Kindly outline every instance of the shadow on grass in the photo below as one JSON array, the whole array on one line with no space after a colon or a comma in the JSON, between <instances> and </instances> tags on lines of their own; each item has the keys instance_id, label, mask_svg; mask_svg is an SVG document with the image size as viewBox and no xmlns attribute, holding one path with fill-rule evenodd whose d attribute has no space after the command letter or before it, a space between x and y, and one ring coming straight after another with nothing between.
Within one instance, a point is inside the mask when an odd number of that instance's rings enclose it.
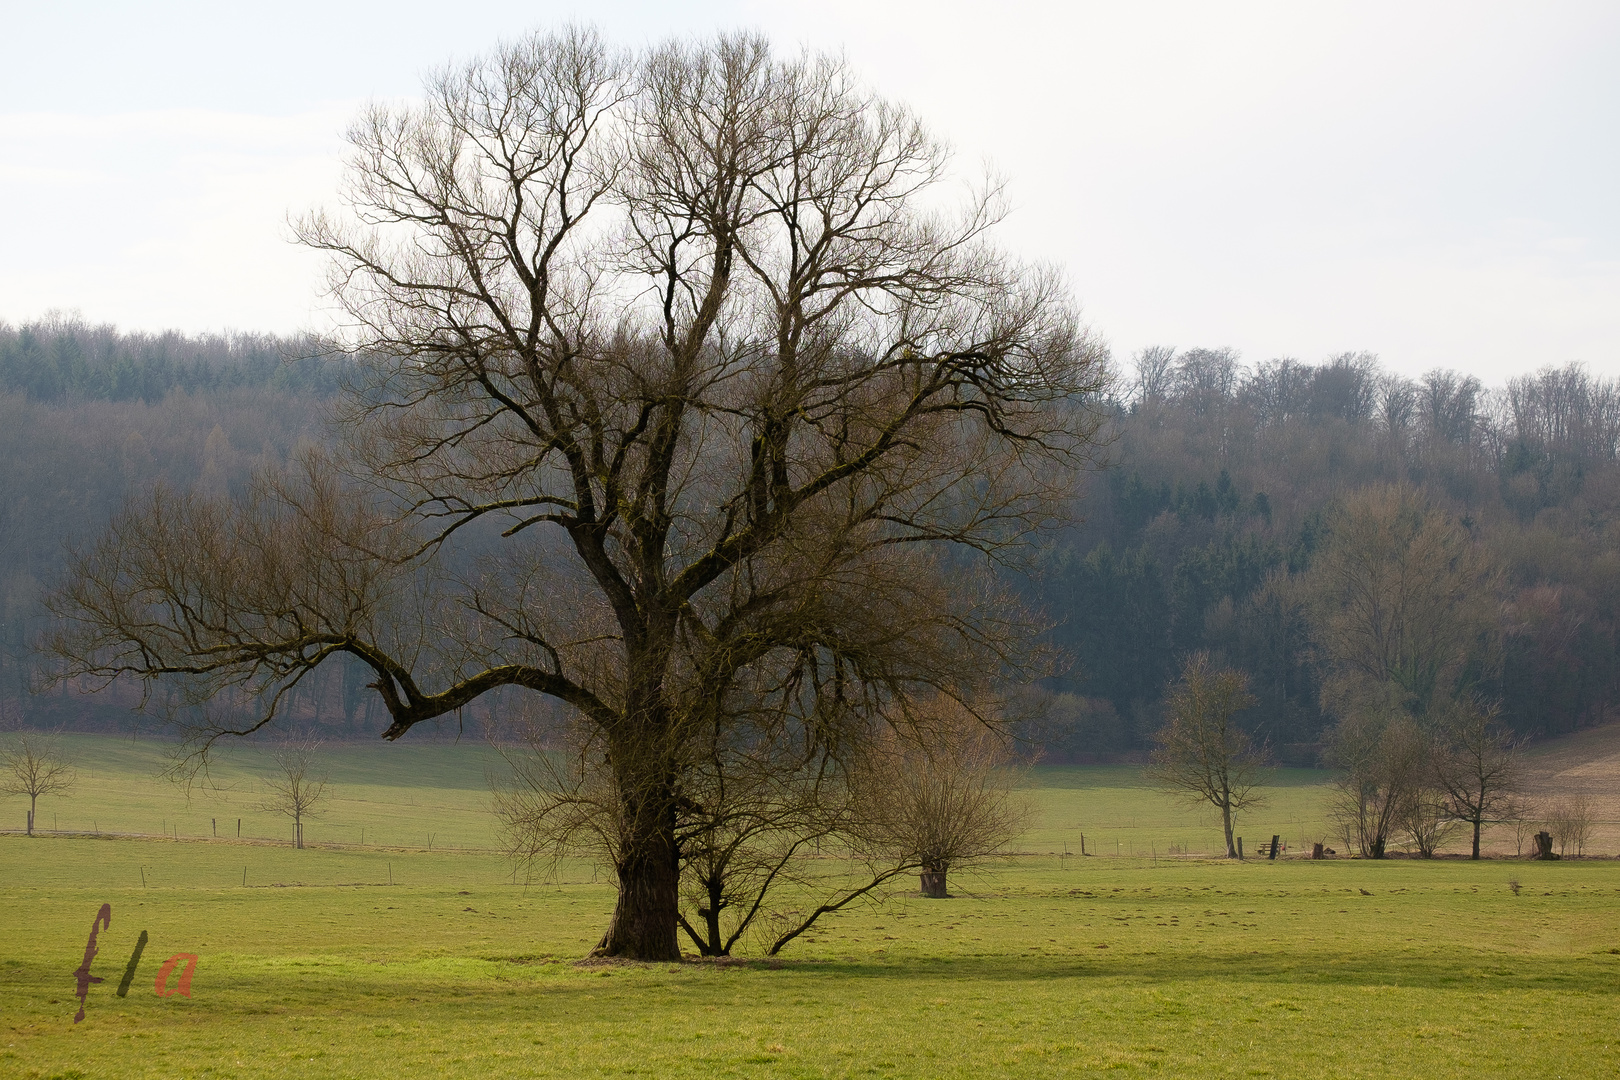
<instances>
[{"instance_id":1,"label":"shadow on grass","mask_svg":"<svg viewBox=\"0 0 1620 1080\"><path fill-rule=\"evenodd\" d=\"M895 992L929 992L937 984L1048 984L1065 980L1093 984L1125 982L1137 987L1161 987L1212 980L1285 987L1363 987L1502 992L1540 991L1613 994L1620 956L1526 957L1447 951L1424 955L1405 954L1328 957L1284 950L1262 951L1231 955L1127 954L1098 958L1069 956L858 960L786 960L774 964L761 961L717 965L709 962L581 967L564 958L539 960L492 958L457 965L458 970L429 969L430 962L403 961L362 974L349 967L303 969L296 980L319 999L335 994L354 1000L468 1001L535 993L551 998L641 992L657 988L703 988L707 994L752 996L770 987L799 990L830 980L862 982L862 994L884 996L883 983L893 984ZM291 974L240 971L231 979L233 990L290 1004Z\"/></svg>"},{"instance_id":2,"label":"shadow on grass","mask_svg":"<svg viewBox=\"0 0 1620 1080\"><path fill-rule=\"evenodd\" d=\"M1162 788L1144 775L1142 765L1116 764L1110 765L1070 766L1054 765L1038 766L1030 772L1024 786L1030 790L1049 789L1079 790L1108 788L1119 789L1136 789L1160 793ZM1301 788L1324 787L1336 775L1332 770L1288 767L1272 770L1266 782L1269 787Z\"/></svg>"},{"instance_id":3,"label":"shadow on grass","mask_svg":"<svg viewBox=\"0 0 1620 1080\"><path fill-rule=\"evenodd\" d=\"M1425 955L1378 954L1332 957L1281 950L1261 950L1228 955L1145 954L1117 953L1105 959L1082 957L918 959L883 962L787 962L783 971L864 979L936 979L958 981L1126 980L1138 984L1167 984L1214 979L1281 984L1432 988L1551 989L1612 994L1620 968L1620 957L1527 957L1446 951Z\"/></svg>"},{"instance_id":4,"label":"shadow on grass","mask_svg":"<svg viewBox=\"0 0 1620 1080\"><path fill-rule=\"evenodd\" d=\"M818 1002L863 1001L905 1010L949 988L953 993L999 1000L1145 992L1192 1000L1219 997L1241 987L1264 995L1369 989L1487 994L1612 995L1620 957L1601 955L1558 958L1499 956L1453 950L1424 955L1375 955L1326 958L1288 950L1264 950L1240 955L1125 954L1099 958L1069 956L852 960L787 960L774 967L763 962L624 965L596 969L549 957L413 960L363 966L354 962L290 963L266 970L251 957L214 965L188 1002L155 998L148 987L124 1001L103 994L89 1002L97 1023L201 1027L235 1019L252 1025L275 1017L321 1019L344 1015L360 1034L397 1034L393 1025L427 1023L452 1012L460 1024L505 1023L517 1016L565 1024L594 1023L657 1013L688 1015L695 1009L747 1010L763 1017ZM60 987L62 971L12 959L5 986L17 1025L66 1024L73 1003Z\"/></svg>"}]
</instances>

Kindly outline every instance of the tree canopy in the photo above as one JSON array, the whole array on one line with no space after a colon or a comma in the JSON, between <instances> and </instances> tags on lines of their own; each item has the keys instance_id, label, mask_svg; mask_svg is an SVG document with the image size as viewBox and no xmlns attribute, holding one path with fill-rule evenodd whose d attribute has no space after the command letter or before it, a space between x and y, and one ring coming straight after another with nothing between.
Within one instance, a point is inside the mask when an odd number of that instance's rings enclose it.
<instances>
[{"instance_id":1,"label":"tree canopy","mask_svg":"<svg viewBox=\"0 0 1620 1080\"><path fill-rule=\"evenodd\" d=\"M969 702L1017 661L1024 642L1011 598L984 573L944 564L955 547L995 556L1054 518L1091 450L1106 370L1057 275L1018 264L991 245L1000 191L986 186L955 207L945 197L948 154L909 111L865 91L839 60L813 56L777 59L760 38L738 34L623 55L586 29L529 37L433 77L420 104L370 107L353 126L343 210L310 214L297 228L303 243L332 255L332 291L350 318L343 348L368 375L347 404L341 448L309 452L236 498L162 489L122 514L76 564L53 605L65 629L53 641L71 676L167 682L200 707L204 739L261 728L308 673L341 656L368 669L395 737L497 692L534 692L564 707L611 783L620 902L599 951L644 959L676 959L681 821L702 794L685 782L703 762L756 756L768 744L844 769L877 731L908 726L919 694Z\"/></svg>"}]
</instances>

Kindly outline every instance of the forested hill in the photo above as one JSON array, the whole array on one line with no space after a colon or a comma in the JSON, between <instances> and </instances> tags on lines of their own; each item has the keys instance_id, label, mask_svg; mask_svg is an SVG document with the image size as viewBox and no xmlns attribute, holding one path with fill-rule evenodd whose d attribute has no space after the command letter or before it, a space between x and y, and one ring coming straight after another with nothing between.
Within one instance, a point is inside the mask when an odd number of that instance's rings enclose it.
<instances>
[{"instance_id":1,"label":"forested hill","mask_svg":"<svg viewBox=\"0 0 1620 1080\"><path fill-rule=\"evenodd\" d=\"M119 717L120 710L58 693L38 698L28 692L37 666L28 644L43 625L39 596L59 575L67 547L92 540L126 498L160 481L182 489L196 486L215 491L241 490L256 463L284 461L300 439L323 439L327 401L341 383L336 365L328 361L287 359L311 354L310 342L251 335L197 337L130 334L66 319L19 326L0 325L0 545L0 726L26 717L40 723L82 725Z\"/></svg>"},{"instance_id":2,"label":"forested hill","mask_svg":"<svg viewBox=\"0 0 1620 1080\"><path fill-rule=\"evenodd\" d=\"M1075 494L1082 523L1046 538L1028 578L1019 580L1073 660L1068 670L1039 689L1050 708L1037 733L1056 759L1139 753L1162 720L1162 697L1183 656L1200 648L1249 673L1258 704L1244 717L1287 761L1314 764L1330 717L1321 707L1323 670L1307 595L1310 576L1347 495L1374 487L1401 484L1457 526L1496 569L1487 603L1492 623L1457 675L1459 685L1501 704L1503 719L1525 734L1556 734L1603 721L1620 703L1620 462L1620 388L1577 367L1549 369L1491 388L1456 372L1437 371L1415 381L1391 374L1368 355L1343 355L1315 365L1280 359L1246 366L1230 351L1150 349L1140 355L1112 405L1110 465ZM0 331L0 645L0 721L102 725L124 715L112 699L28 693L36 664L27 643L43 625L38 596L60 572L66 546L93 538L124 499L158 482L219 492L241 491L256 464L283 462L300 440L326 439L325 415L341 375L330 362L285 360L312 352L308 343L248 336L122 335L107 328L60 321ZM302 715L350 735L380 731L360 682L338 668L300 687Z\"/></svg>"},{"instance_id":3,"label":"forested hill","mask_svg":"<svg viewBox=\"0 0 1620 1080\"><path fill-rule=\"evenodd\" d=\"M1615 620L1620 588L1620 387L1577 366L1543 370L1492 389L1456 372L1436 371L1414 381L1385 371L1371 355L1341 355L1317 366L1282 359L1245 367L1230 351L1151 349L1138 356L1135 380L1116 407L1114 467L1092 481L1080 508L1086 520L1042 553L1037 595L1077 663L1056 688L1051 745L1072 756L1139 750L1162 721L1160 701L1182 655L1200 648L1249 673L1260 704L1247 717L1286 760L1312 764L1327 723L1304 583L1343 496L1370 486L1403 484L1461 527L1500 572L1493 631L1483 638L1462 677L1475 694L1501 704L1503 719L1523 734L1555 734L1599 722L1620 702L1620 665Z\"/></svg>"}]
</instances>

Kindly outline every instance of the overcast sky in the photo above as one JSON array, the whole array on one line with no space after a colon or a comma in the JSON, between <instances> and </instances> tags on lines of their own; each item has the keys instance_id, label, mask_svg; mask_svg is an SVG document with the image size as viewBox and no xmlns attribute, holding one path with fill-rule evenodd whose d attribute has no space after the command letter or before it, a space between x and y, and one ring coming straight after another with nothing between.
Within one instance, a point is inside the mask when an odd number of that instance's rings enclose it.
<instances>
[{"instance_id":1,"label":"overcast sky","mask_svg":"<svg viewBox=\"0 0 1620 1080\"><path fill-rule=\"evenodd\" d=\"M443 1L39 4L0 0L0 319L16 323L58 308L135 329L288 331L323 325L317 258L286 243L285 216L326 200L337 184L343 125L365 98L411 96L425 71L536 27L590 19L627 46L724 28L760 28L783 48L840 49L879 91L912 104L977 173L985 161L1010 179L1016 211L1002 235L1011 250L1065 266L1088 317L1123 359L1146 344L1235 346L1248 361L1370 350L1403 372L1454 366L1493 381L1539 366L1577 360L1620 376L1620 4L1602 3L1025 4L819 0L815 4Z\"/></svg>"}]
</instances>

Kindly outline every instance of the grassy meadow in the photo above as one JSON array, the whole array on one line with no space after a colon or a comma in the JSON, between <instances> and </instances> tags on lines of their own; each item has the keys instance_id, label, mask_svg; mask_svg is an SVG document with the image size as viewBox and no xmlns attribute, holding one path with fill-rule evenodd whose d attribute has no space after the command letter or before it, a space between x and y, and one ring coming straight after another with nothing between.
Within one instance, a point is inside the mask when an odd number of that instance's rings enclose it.
<instances>
[{"instance_id":1,"label":"grassy meadow","mask_svg":"<svg viewBox=\"0 0 1620 1080\"><path fill-rule=\"evenodd\" d=\"M48 832L132 836L238 839L288 842L291 820L263 809L263 778L271 769L268 752L251 744L221 744L208 769L188 786L161 778L174 763L172 743L72 734L59 737L65 754L75 762L81 782L69 797L42 799L36 829ZM489 812L489 776L504 766L496 751L474 739L413 744L337 743L322 748L323 769L330 778L329 797L304 828L306 844L338 848L489 850L498 846L495 821ZM1020 851L1043 854L1087 853L1114 856L1162 856L1219 853L1223 846L1218 816L1167 797L1144 780L1139 768L1128 766L1042 767L1027 775L1028 793L1036 811L1032 828L1019 844ZM1267 807L1242 824L1249 850L1278 833L1292 849L1326 835L1322 773L1315 770L1277 770ZM26 801L14 798L0 802L0 830L24 827Z\"/></svg>"},{"instance_id":2,"label":"grassy meadow","mask_svg":"<svg viewBox=\"0 0 1620 1080\"><path fill-rule=\"evenodd\" d=\"M162 744L74 738L83 783L71 798L41 803L41 822L105 835L0 836L0 1077L660 1077L1053 1076L1092 1073L1167 1076L1613 1076L1620 1068L1620 862L1216 861L1171 853L1215 848L1216 823L1152 791L1131 768L1040 769L1030 779L1037 819L1014 857L952 883L956 899L932 902L906 892L828 919L776 961L647 965L577 963L603 928L614 894L586 862L529 882L493 851L482 746L331 747L334 803L305 833L313 849L233 838L238 815L246 836L278 837L287 830L256 806L255 757L241 750L215 767L216 790L183 791L156 779ZM1282 774L1272 805L1243 826L1251 844L1276 832L1295 843L1321 831L1321 775ZM72 979L100 904L112 905L81 1024ZM189 999L153 992L158 966L180 951L200 956ZM140 930L152 937L128 998L113 993ZM0 806L20 819L20 799Z\"/></svg>"}]
</instances>

